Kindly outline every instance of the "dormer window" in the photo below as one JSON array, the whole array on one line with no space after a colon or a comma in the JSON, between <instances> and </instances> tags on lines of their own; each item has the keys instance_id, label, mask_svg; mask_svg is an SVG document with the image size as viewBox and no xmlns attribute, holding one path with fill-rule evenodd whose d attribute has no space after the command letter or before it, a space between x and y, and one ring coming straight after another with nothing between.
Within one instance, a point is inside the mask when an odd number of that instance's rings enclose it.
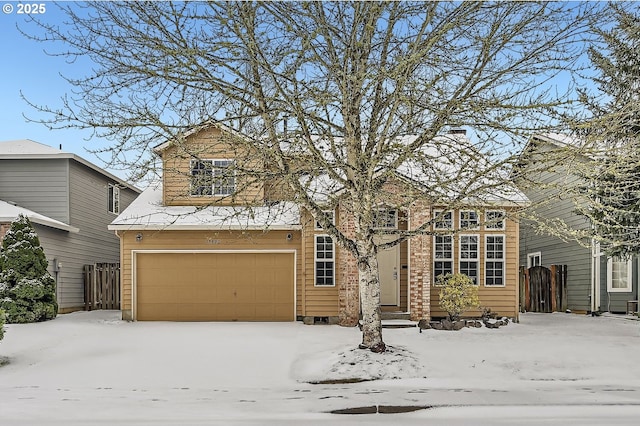
<instances>
[{"instance_id":1,"label":"dormer window","mask_svg":"<svg viewBox=\"0 0 640 426\"><path fill-rule=\"evenodd\" d=\"M397 229L397 211L394 209L385 209L381 208L374 212L374 227L378 229Z\"/></svg>"},{"instance_id":2,"label":"dormer window","mask_svg":"<svg viewBox=\"0 0 640 426\"><path fill-rule=\"evenodd\" d=\"M233 169L234 160L199 160L193 159L191 162L191 195L200 196L224 196L233 194L235 191L235 173Z\"/></svg>"}]
</instances>

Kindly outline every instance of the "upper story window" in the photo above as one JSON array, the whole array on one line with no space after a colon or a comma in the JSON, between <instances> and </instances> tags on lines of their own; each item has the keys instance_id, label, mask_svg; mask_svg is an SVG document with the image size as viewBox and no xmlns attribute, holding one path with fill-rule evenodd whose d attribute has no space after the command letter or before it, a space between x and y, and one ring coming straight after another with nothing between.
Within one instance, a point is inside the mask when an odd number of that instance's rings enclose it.
<instances>
[{"instance_id":1,"label":"upper story window","mask_svg":"<svg viewBox=\"0 0 640 426\"><path fill-rule=\"evenodd\" d=\"M434 229L453 229L453 212L451 211L434 210L434 218L435 220L434 225Z\"/></svg>"},{"instance_id":2,"label":"upper story window","mask_svg":"<svg viewBox=\"0 0 640 426\"><path fill-rule=\"evenodd\" d=\"M460 224L460 229L474 230L479 228L479 217L477 212L472 210L460 210L460 216L459 220Z\"/></svg>"},{"instance_id":3,"label":"upper story window","mask_svg":"<svg viewBox=\"0 0 640 426\"><path fill-rule=\"evenodd\" d=\"M108 184L108 210L110 213L119 214L119 208L120 188L113 184Z\"/></svg>"},{"instance_id":4,"label":"upper story window","mask_svg":"<svg viewBox=\"0 0 640 426\"><path fill-rule=\"evenodd\" d=\"M374 227L378 229L397 229L397 211L394 209L386 209L382 208L375 211L374 222Z\"/></svg>"},{"instance_id":5,"label":"upper story window","mask_svg":"<svg viewBox=\"0 0 640 426\"><path fill-rule=\"evenodd\" d=\"M230 195L235 192L235 173L233 169L234 160L200 160L192 159L190 164L191 172L191 195L206 196L221 196Z\"/></svg>"},{"instance_id":6,"label":"upper story window","mask_svg":"<svg viewBox=\"0 0 640 426\"><path fill-rule=\"evenodd\" d=\"M335 225L335 214L333 210L326 210L328 211L323 210L323 212L327 217L331 224ZM322 230L324 229L319 221L315 221L315 230Z\"/></svg>"},{"instance_id":7,"label":"upper story window","mask_svg":"<svg viewBox=\"0 0 640 426\"><path fill-rule=\"evenodd\" d=\"M505 230L505 212L500 210L489 210L485 212L485 230Z\"/></svg>"}]
</instances>

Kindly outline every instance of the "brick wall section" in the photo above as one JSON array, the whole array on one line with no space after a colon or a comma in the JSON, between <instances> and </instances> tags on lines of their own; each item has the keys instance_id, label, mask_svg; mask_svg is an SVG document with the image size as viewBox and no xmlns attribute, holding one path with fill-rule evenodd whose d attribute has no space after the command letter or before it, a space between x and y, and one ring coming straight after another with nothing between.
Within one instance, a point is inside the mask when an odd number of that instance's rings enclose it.
<instances>
[{"instance_id":1,"label":"brick wall section","mask_svg":"<svg viewBox=\"0 0 640 426\"><path fill-rule=\"evenodd\" d=\"M0 223L0 244L1 244L4 238L4 237L10 228L11 224L12 223Z\"/></svg>"},{"instance_id":2,"label":"brick wall section","mask_svg":"<svg viewBox=\"0 0 640 426\"><path fill-rule=\"evenodd\" d=\"M360 314L360 309L358 285L358 271L355 257L344 249L338 248L338 256L336 260L337 271L337 278L339 298L339 323L343 326L354 326L358 323ZM341 230L349 237L355 236L355 222L354 217L346 212L344 208L339 208L338 215L338 223Z\"/></svg>"},{"instance_id":3,"label":"brick wall section","mask_svg":"<svg viewBox=\"0 0 640 426\"><path fill-rule=\"evenodd\" d=\"M410 296L409 305L410 316L411 320L416 321L423 319L429 320L431 315L430 302L431 268L431 236L425 235L412 237L409 241L409 292ZM410 226L414 229L428 220L430 216L430 208L425 202L417 201L410 207Z\"/></svg>"}]
</instances>

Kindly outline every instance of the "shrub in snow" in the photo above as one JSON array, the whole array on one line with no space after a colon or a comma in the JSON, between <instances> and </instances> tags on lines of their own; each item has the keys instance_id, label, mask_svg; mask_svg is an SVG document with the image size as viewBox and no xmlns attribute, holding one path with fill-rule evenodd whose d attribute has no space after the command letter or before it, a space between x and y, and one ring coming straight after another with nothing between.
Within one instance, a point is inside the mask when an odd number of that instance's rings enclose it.
<instances>
[{"instance_id":1,"label":"shrub in snow","mask_svg":"<svg viewBox=\"0 0 640 426\"><path fill-rule=\"evenodd\" d=\"M0 255L0 309L5 310L7 323L24 323L42 321L55 318L58 308L55 295L56 291L55 282L47 270L48 263L36 232L27 217L21 215L11 225L3 240Z\"/></svg>"},{"instance_id":2,"label":"shrub in snow","mask_svg":"<svg viewBox=\"0 0 640 426\"><path fill-rule=\"evenodd\" d=\"M0 310L0 340L2 340L4 336L4 332L5 314L4 312L1 308Z\"/></svg>"},{"instance_id":3,"label":"shrub in snow","mask_svg":"<svg viewBox=\"0 0 640 426\"><path fill-rule=\"evenodd\" d=\"M449 320L454 321L459 320L461 314L467 310L479 307L478 288L474 285L472 280L465 274L452 274L440 275L437 279L437 285L442 286L440 290L440 307L449 315Z\"/></svg>"}]
</instances>

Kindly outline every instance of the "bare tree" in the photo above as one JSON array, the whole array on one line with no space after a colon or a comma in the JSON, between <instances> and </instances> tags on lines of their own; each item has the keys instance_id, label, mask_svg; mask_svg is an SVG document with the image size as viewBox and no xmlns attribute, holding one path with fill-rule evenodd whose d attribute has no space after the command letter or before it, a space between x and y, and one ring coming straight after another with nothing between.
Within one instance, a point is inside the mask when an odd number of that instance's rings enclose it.
<instances>
[{"instance_id":1,"label":"bare tree","mask_svg":"<svg viewBox=\"0 0 640 426\"><path fill-rule=\"evenodd\" d=\"M145 175L152 162L150 147L167 140L179 140L186 130L210 122L221 122L245 136L236 138L241 150L269 167L243 169L251 179L278 178L300 206L309 211L338 244L354 256L358 265L363 322L362 347L384 352L381 327L377 252L414 236L430 232L433 218L387 236L382 243L375 225L377 204L382 201L399 206L411 204L416 191L433 202L450 208L472 201L481 204L487 196L507 196L508 174L502 172L511 164L531 131L552 124L555 109L568 99L549 83L560 71L572 68L581 52L581 36L587 28L584 18L598 5L551 2L185 2L93 2L86 5L62 4L69 21L65 27L37 24L45 31L42 39L65 43L65 58L90 58L96 66L89 75L66 75L73 91L62 99L61 107L38 107L49 114L43 121L51 127L89 128L114 141L109 149L114 162L125 162L135 176ZM339 201L354 218L355 230L352 235L333 225L322 209ZM451 127L469 126L476 130L470 141L461 147L459 138L442 137ZM386 185L398 178L414 189L403 195L385 193ZM291 162L292 155L305 161Z\"/></svg>"}]
</instances>

